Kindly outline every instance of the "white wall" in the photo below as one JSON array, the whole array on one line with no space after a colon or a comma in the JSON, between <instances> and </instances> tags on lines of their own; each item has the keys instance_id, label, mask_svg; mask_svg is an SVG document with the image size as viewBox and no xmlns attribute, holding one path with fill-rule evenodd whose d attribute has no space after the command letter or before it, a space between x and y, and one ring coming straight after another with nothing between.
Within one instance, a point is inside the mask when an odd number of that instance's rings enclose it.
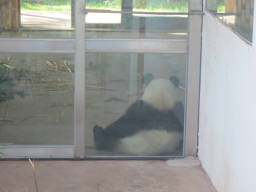
<instances>
[{"instance_id":1,"label":"white wall","mask_svg":"<svg viewBox=\"0 0 256 192\"><path fill-rule=\"evenodd\" d=\"M199 157L204 168L210 177L213 183L219 192L256 192L256 45L256 17L254 20L254 45L250 46L239 38L239 37L209 14L207 12L204 17L203 34L201 81L200 109L199 132ZM256 11L255 7L255 17Z\"/></svg>"}]
</instances>

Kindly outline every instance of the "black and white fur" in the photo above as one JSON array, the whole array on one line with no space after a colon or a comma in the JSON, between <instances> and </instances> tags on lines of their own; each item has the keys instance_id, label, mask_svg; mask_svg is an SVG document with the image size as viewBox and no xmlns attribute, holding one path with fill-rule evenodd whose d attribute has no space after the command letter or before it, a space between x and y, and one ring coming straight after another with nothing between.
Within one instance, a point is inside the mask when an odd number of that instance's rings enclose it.
<instances>
[{"instance_id":1,"label":"black and white fur","mask_svg":"<svg viewBox=\"0 0 256 192\"><path fill-rule=\"evenodd\" d=\"M183 129L182 122L179 121L174 109L181 106L178 103L178 106L174 97L174 93L178 87L176 83L178 82L176 77L171 77L171 80L163 79L156 79L151 81L145 89L142 98L131 105L125 113L119 119L108 126L104 129L96 125L94 128L94 139L97 150L108 150L129 155L160 155L169 154L175 151L179 146L182 140L183 134Z\"/></svg>"}]
</instances>

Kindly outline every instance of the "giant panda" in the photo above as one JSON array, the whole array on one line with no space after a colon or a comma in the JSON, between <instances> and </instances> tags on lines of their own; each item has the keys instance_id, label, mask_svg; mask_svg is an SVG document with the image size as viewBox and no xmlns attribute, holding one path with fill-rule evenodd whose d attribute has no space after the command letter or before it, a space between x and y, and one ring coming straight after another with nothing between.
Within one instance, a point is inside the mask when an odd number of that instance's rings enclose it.
<instances>
[{"instance_id":1,"label":"giant panda","mask_svg":"<svg viewBox=\"0 0 256 192\"><path fill-rule=\"evenodd\" d=\"M176 151L180 146L183 136L183 123L175 112L176 107L179 110L182 117L184 113L184 110L182 104L176 102L175 92L178 87L179 81L176 77L172 76L170 80L166 79L152 79L150 75L150 81L146 87L142 96L139 100L135 101L120 118L105 128L95 125L93 130L95 146L97 150L106 150L126 155L152 156L157 155L169 155Z\"/></svg>"}]
</instances>

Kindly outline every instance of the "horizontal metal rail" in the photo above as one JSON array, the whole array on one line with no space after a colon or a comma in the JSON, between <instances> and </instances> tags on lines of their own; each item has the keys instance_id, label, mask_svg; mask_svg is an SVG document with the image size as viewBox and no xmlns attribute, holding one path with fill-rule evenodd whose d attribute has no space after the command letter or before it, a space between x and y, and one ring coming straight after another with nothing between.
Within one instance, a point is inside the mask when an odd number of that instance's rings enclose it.
<instances>
[{"instance_id":1,"label":"horizontal metal rail","mask_svg":"<svg viewBox=\"0 0 256 192\"><path fill-rule=\"evenodd\" d=\"M137 11L123 10L119 10L101 9L85 9L84 12L85 14L90 13L111 13L128 14L138 14L146 15L168 15L172 16L179 15L185 15L185 16L198 14L201 15L203 14L203 11L196 10L192 10L188 12L176 12L158 11Z\"/></svg>"},{"instance_id":2,"label":"horizontal metal rail","mask_svg":"<svg viewBox=\"0 0 256 192\"><path fill-rule=\"evenodd\" d=\"M91 52L120 52L141 53L153 53L151 52L158 53L186 53L187 51L187 40L170 40L164 39L166 40L158 39L121 39L123 40L117 39L96 39L92 40L87 40L86 43L86 51Z\"/></svg>"},{"instance_id":3,"label":"horizontal metal rail","mask_svg":"<svg viewBox=\"0 0 256 192\"><path fill-rule=\"evenodd\" d=\"M103 9L85 9L84 12L85 14L90 13L113 13L130 14L140 14L157 15L188 15L188 12L174 12L160 11L162 12L156 11L158 12L150 11L138 11L122 10L124 11L119 10Z\"/></svg>"},{"instance_id":4,"label":"horizontal metal rail","mask_svg":"<svg viewBox=\"0 0 256 192\"><path fill-rule=\"evenodd\" d=\"M23 53L74 53L75 49L74 42L74 40L70 39L25 39L13 38L11 39L7 38L5 39L0 39L0 52L6 52L10 53L14 52Z\"/></svg>"},{"instance_id":5,"label":"horizontal metal rail","mask_svg":"<svg viewBox=\"0 0 256 192\"><path fill-rule=\"evenodd\" d=\"M0 149L1 154L0 159L11 158L60 158L73 158L74 156L74 146L72 145L11 145L9 146L1 146Z\"/></svg>"},{"instance_id":6,"label":"horizontal metal rail","mask_svg":"<svg viewBox=\"0 0 256 192\"><path fill-rule=\"evenodd\" d=\"M88 39L85 40L86 52L106 52L125 53L123 52L132 53L153 53L151 52L160 53L187 53L187 40L173 39ZM75 53L75 43L74 39L0 39L0 52L5 53Z\"/></svg>"}]
</instances>

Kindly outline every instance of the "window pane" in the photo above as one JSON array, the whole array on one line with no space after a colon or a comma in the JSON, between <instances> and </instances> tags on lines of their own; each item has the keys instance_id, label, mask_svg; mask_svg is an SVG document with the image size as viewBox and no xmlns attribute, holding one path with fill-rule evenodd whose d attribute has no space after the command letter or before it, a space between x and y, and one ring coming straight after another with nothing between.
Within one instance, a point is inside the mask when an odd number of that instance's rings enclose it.
<instances>
[{"instance_id":1,"label":"window pane","mask_svg":"<svg viewBox=\"0 0 256 192\"><path fill-rule=\"evenodd\" d=\"M85 139L86 143L86 155L104 155L110 156L121 155L149 156L160 155L182 155L183 137L184 123L183 125L184 113L185 84L186 64L186 54L124 54L116 53L88 53L86 56L87 65L86 66L86 122ZM147 106L144 108L137 104L151 82L160 79L164 79L168 86L175 84L174 89L168 92L171 96L169 101L174 103L168 109L164 110L153 108ZM111 127L110 125L122 117L124 120ZM94 128L97 126L102 127L103 132L107 130L111 132L101 135L101 128ZM126 149L121 147L120 143L124 142ZM156 95L163 91L160 87L160 91L155 92ZM170 77L175 77L172 81L168 81ZM139 132L138 138L132 138ZM155 80L150 81L153 74ZM170 148L165 148L165 144L167 144ZM157 97L156 102L162 99ZM154 116L149 111L153 111ZM164 89L165 92L170 89ZM137 109L133 107L136 104ZM128 111L132 113L127 115ZM170 114L167 112L174 112Z\"/></svg>"},{"instance_id":2,"label":"window pane","mask_svg":"<svg viewBox=\"0 0 256 192\"><path fill-rule=\"evenodd\" d=\"M185 15L168 15L170 16L163 15L147 14L149 15L135 14L127 15L123 14L123 16L118 13L88 13L86 19L86 38L174 38L178 38L187 39L187 31L188 17Z\"/></svg>"},{"instance_id":3,"label":"window pane","mask_svg":"<svg viewBox=\"0 0 256 192\"><path fill-rule=\"evenodd\" d=\"M73 144L74 121L73 117L74 105L73 97L74 91L74 78L73 59L72 55L52 54L0 54L0 143L21 144L28 144L35 145L40 144L44 145L63 144Z\"/></svg>"},{"instance_id":4,"label":"window pane","mask_svg":"<svg viewBox=\"0 0 256 192\"><path fill-rule=\"evenodd\" d=\"M43 38L71 38L73 35L73 24L74 18L72 13L71 15L71 10L75 6L71 6L71 0L2 0L0 4L0 37L8 37Z\"/></svg>"},{"instance_id":5,"label":"window pane","mask_svg":"<svg viewBox=\"0 0 256 192\"><path fill-rule=\"evenodd\" d=\"M133 0L121 1L117 0L111 1L93 0L95 1L88 1L86 7L88 12L86 15L86 37L89 38L156 38L187 38L187 31L188 19L187 14L188 8L186 0L177 1L175 0L155 0L149 1L141 0L131 1ZM104 7L102 2L106 2ZM90 9L98 9L98 11L92 10Z\"/></svg>"},{"instance_id":6,"label":"window pane","mask_svg":"<svg viewBox=\"0 0 256 192\"><path fill-rule=\"evenodd\" d=\"M231 27L240 34L246 39L250 41L252 41L253 21L254 4L254 0L208 0L205 2L207 2L206 6L208 10L212 12L218 18L223 22Z\"/></svg>"}]
</instances>

